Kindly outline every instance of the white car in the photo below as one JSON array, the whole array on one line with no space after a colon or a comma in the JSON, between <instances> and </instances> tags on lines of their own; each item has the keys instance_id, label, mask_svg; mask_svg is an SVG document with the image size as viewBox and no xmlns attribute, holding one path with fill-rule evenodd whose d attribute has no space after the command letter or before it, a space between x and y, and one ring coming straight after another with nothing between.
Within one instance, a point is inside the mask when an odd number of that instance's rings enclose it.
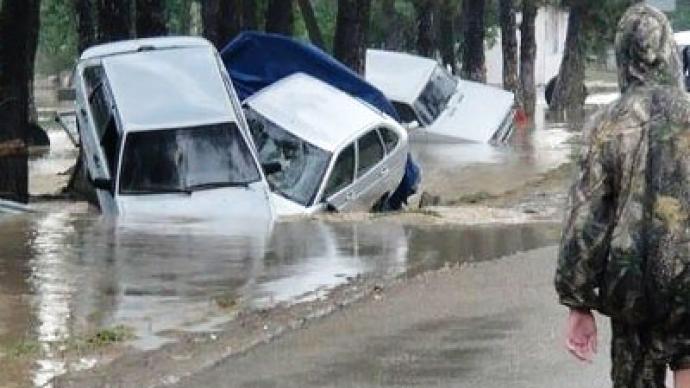
<instances>
[{"instance_id":1,"label":"white car","mask_svg":"<svg viewBox=\"0 0 690 388\"><path fill-rule=\"evenodd\" d=\"M448 142L462 142L499 143L508 139L513 129L514 109L514 95L504 90L479 83L462 80L454 77L434 60L404 53L369 49L366 55L366 80L379 89L392 101L402 121L410 130L411 139Z\"/></svg>"},{"instance_id":2,"label":"white car","mask_svg":"<svg viewBox=\"0 0 690 388\"><path fill-rule=\"evenodd\" d=\"M83 151L83 160L97 193L99 205L104 214L148 216L153 215L204 218L250 217L273 218L267 182L262 172L237 97L215 49L206 39L179 37L133 40L97 46L84 52L76 68L75 79L77 117Z\"/></svg>"},{"instance_id":3,"label":"white car","mask_svg":"<svg viewBox=\"0 0 690 388\"><path fill-rule=\"evenodd\" d=\"M278 215L309 214L330 209L340 211L368 211L381 205L396 189L402 180L408 153L408 140L406 132L395 120L361 101L321 81L302 73L297 73L272 84L244 101L245 112L261 161L274 194L274 204Z\"/></svg>"}]
</instances>

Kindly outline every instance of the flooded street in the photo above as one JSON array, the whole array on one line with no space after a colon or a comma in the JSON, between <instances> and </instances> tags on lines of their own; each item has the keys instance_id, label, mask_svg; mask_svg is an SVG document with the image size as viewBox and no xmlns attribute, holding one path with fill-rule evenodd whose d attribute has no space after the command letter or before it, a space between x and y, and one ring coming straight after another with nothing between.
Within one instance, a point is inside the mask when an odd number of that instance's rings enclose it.
<instances>
[{"instance_id":1,"label":"flooded street","mask_svg":"<svg viewBox=\"0 0 690 388\"><path fill-rule=\"evenodd\" d=\"M418 274L456 263L483 261L554 244L559 236L559 226L552 222L476 225L442 222L420 223L398 216L296 220L271 224L213 224L186 219L160 223L150 220L105 220L83 203L39 202L34 205L43 212L29 215L0 215L0 346L0 358L7 367L0 370L0 386L43 386L57 375L93 366L99 360L72 348L104 330L122 327L132 336L125 344L140 350L153 349L177 339L182 333L211 331L234 318L238 311L265 309L281 303L291 304L323 297L328 291L360 276L391 278ZM479 191L499 195L569 161L574 134L560 125L546 125L541 120L536 131L518 131L511 145L496 147L472 144L412 144L413 151L423 168L423 190L448 200ZM61 174L70 168L77 154L66 135L54 126L48 130L53 146L49 152L31 157L31 194L49 195L58 193L70 176Z\"/></svg>"}]
</instances>

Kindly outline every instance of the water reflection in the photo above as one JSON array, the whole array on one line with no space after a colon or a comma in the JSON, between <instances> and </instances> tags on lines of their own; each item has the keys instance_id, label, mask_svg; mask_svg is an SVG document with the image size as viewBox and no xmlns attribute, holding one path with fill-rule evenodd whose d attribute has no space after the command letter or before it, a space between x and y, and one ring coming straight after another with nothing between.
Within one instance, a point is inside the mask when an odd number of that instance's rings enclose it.
<instances>
[{"instance_id":1,"label":"water reflection","mask_svg":"<svg viewBox=\"0 0 690 388\"><path fill-rule=\"evenodd\" d=\"M391 276L438 267L444 263L492 258L516 251L552 243L557 238L551 225L512 226L501 228L463 228L455 226L414 226L388 220L359 223L312 221L286 222L274 225L253 225L237 222L238 227L180 222L170 224L110 222L88 214L51 213L42 215L18 216L0 223L0 247L0 346L23 337L37 340L44 345L43 358L34 366L32 380L35 385L41 385L66 368L52 344L89 333L98 328L125 325L133 328L138 338L134 345L146 348L158 346L180 330L195 330L228 319L231 315L213 301L230 297L245 308L267 307L274 303L318 297L324 291L360 274Z\"/></svg>"}]
</instances>

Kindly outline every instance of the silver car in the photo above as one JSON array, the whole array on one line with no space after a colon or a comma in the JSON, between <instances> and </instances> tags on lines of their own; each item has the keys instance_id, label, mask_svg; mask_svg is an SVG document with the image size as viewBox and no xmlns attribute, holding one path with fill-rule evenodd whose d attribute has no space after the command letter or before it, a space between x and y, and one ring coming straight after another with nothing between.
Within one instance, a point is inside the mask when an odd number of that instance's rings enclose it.
<instances>
[{"instance_id":1,"label":"silver car","mask_svg":"<svg viewBox=\"0 0 690 388\"><path fill-rule=\"evenodd\" d=\"M83 161L97 193L99 205L105 214L122 215L153 215L210 218L247 217L273 219L267 183L260 167L239 102L215 48L206 39L177 37L134 40L97 46L84 52L77 66L75 77L77 115L83 152Z\"/></svg>"},{"instance_id":2,"label":"silver car","mask_svg":"<svg viewBox=\"0 0 690 388\"><path fill-rule=\"evenodd\" d=\"M330 208L339 211L368 211L384 203L400 184L404 173L408 150L408 140L406 132L395 120L361 101L323 82L305 74L298 73L280 80L244 101L244 111L263 167L273 193L274 205L278 215L310 214Z\"/></svg>"}]
</instances>

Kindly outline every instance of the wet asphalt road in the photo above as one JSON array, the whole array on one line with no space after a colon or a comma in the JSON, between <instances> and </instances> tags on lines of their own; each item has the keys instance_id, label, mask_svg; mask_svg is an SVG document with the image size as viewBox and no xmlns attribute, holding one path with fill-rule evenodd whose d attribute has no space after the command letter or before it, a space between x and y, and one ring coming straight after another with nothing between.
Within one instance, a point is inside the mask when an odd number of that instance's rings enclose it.
<instances>
[{"instance_id":1,"label":"wet asphalt road","mask_svg":"<svg viewBox=\"0 0 690 388\"><path fill-rule=\"evenodd\" d=\"M573 360L560 345L565 309L557 305L552 285L556 248L550 247L531 251L495 261L472 264L462 268L426 274L384 291L377 297L369 298L275 341L258 347L244 355L230 358L179 383L180 387L506 387L608 387L608 345L601 346L599 355L592 365L584 365ZM601 344L607 344L609 336L608 323L600 318Z\"/></svg>"}]
</instances>

